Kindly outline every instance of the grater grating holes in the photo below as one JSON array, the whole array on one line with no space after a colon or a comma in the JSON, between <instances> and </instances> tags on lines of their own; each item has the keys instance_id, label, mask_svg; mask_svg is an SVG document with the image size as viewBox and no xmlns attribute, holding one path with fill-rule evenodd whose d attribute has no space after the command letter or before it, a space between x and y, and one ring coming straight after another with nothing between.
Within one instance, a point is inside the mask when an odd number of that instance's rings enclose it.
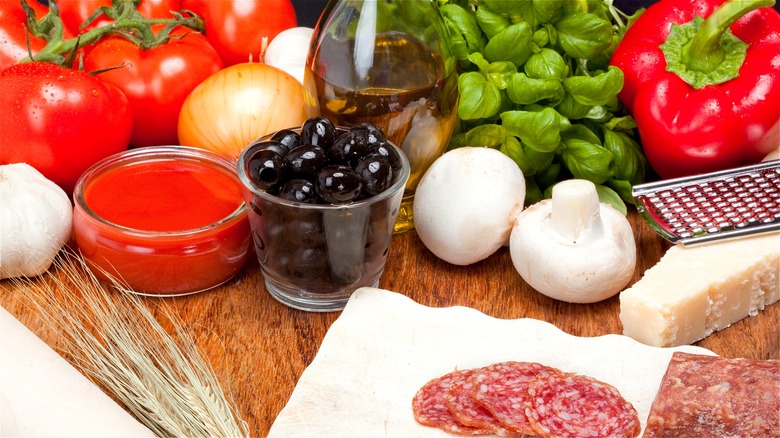
<instances>
[{"instance_id":1,"label":"grater grating holes","mask_svg":"<svg viewBox=\"0 0 780 438\"><path fill-rule=\"evenodd\" d=\"M718 235L747 232L753 228L780 227L780 160L712 174L642 185L634 187L634 197L642 217L660 234L672 242L703 239Z\"/></svg>"}]
</instances>

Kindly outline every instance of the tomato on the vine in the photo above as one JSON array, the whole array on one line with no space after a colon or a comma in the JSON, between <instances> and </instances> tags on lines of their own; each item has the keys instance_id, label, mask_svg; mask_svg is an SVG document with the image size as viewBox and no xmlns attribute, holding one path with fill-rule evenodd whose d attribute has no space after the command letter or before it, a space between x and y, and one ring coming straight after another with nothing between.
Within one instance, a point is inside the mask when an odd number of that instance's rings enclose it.
<instances>
[{"instance_id":1,"label":"tomato on the vine","mask_svg":"<svg viewBox=\"0 0 780 438\"><path fill-rule=\"evenodd\" d=\"M28 33L26 25L27 18L19 0L0 0L0 70L12 65L24 58L28 56ZM34 54L40 51L47 44L44 39L29 35L29 49ZM37 18L40 18L47 13L47 8L34 0L30 0L28 3L36 13Z\"/></svg>"},{"instance_id":2,"label":"tomato on the vine","mask_svg":"<svg viewBox=\"0 0 780 438\"><path fill-rule=\"evenodd\" d=\"M103 14L83 29L81 27L89 17L101 7L107 7L112 4L112 0L58 0L57 4L60 10L60 16L66 28L70 31L76 34L89 30L102 25L110 24L111 20ZM179 11L181 8L181 0L142 0L136 9L144 18L171 18L171 11Z\"/></svg>"},{"instance_id":3,"label":"tomato on the vine","mask_svg":"<svg viewBox=\"0 0 780 438\"><path fill-rule=\"evenodd\" d=\"M28 62L13 65L0 72L0 128L0 164L24 162L36 168L45 176L59 185L67 192L71 192L79 176L90 166L105 157L124 150L128 147L132 126L132 115L127 98L118 88L82 71L62 67L52 63Z\"/></svg>"},{"instance_id":4,"label":"tomato on the vine","mask_svg":"<svg viewBox=\"0 0 780 438\"><path fill-rule=\"evenodd\" d=\"M263 48L281 31L297 26L297 16L291 0L182 0L182 8L193 12L202 18L205 24L205 35L220 55L227 66L250 61L250 55L253 61L261 61Z\"/></svg>"},{"instance_id":5,"label":"tomato on the vine","mask_svg":"<svg viewBox=\"0 0 780 438\"><path fill-rule=\"evenodd\" d=\"M203 35L181 26L172 30L169 42L146 50L119 36L109 36L86 48L83 64L85 71L94 72L105 70L97 75L100 79L115 85L128 97L133 114L134 124L131 145L139 146L178 144L177 126L179 113L186 97L198 84L223 67L220 57Z\"/></svg>"}]
</instances>

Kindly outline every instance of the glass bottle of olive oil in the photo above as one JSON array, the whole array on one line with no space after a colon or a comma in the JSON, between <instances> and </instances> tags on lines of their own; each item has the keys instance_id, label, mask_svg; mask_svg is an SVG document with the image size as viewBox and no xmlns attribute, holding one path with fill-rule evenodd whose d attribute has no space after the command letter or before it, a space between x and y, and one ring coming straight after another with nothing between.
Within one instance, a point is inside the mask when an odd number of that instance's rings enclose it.
<instances>
[{"instance_id":1,"label":"glass bottle of olive oil","mask_svg":"<svg viewBox=\"0 0 780 438\"><path fill-rule=\"evenodd\" d=\"M456 121L458 100L456 62L450 51L445 24L435 4L430 0L331 0L323 12L315 29L304 79L308 103L336 124L348 126L362 122L371 122L383 130L390 141L402 149L411 162L411 172L395 228L396 233L413 229L412 204L416 187L421 177L434 160L445 151Z\"/></svg>"}]
</instances>

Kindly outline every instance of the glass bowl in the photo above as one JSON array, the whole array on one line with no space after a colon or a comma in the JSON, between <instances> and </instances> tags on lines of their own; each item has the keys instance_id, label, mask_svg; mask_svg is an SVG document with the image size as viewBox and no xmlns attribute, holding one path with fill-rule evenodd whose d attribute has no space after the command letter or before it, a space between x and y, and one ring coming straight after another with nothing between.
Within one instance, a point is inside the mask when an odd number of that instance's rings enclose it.
<instances>
[{"instance_id":1,"label":"glass bowl","mask_svg":"<svg viewBox=\"0 0 780 438\"><path fill-rule=\"evenodd\" d=\"M207 150L182 146L156 146L132 149L109 157L95 164L81 176L74 190L74 213L73 222L75 243L92 271L101 279L116 278L136 293L163 296L183 295L207 290L227 282L242 268L252 251L250 226L234 162Z\"/></svg>"},{"instance_id":2,"label":"glass bowl","mask_svg":"<svg viewBox=\"0 0 780 438\"><path fill-rule=\"evenodd\" d=\"M377 287L384 268L405 185L410 175L409 161L396 145L389 143L400 156L401 168L395 170L395 175L390 187L376 195L346 204L313 204L291 201L267 192L258 186L249 175L249 163L258 143L271 138L274 134L269 134L243 150L238 160L238 174L242 184L257 255L264 278L267 291L277 300L293 308L309 311L335 311L343 309L352 292L363 286ZM348 128L338 127L337 132L343 134Z\"/></svg>"}]
</instances>

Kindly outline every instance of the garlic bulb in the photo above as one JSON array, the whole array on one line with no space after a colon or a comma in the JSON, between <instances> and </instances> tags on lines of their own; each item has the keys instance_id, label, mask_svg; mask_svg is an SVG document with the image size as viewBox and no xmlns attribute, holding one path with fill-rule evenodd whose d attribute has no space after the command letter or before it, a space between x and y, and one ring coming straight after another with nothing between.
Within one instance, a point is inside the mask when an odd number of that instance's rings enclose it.
<instances>
[{"instance_id":1,"label":"garlic bulb","mask_svg":"<svg viewBox=\"0 0 780 438\"><path fill-rule=\"evenodd\" d=\"M22 163L0 165L0 279L23 276L32 277L47 271L59 251L69 241L72 225L72 205L67 193L28 164Z\"/></svg>"}]
</instances>

